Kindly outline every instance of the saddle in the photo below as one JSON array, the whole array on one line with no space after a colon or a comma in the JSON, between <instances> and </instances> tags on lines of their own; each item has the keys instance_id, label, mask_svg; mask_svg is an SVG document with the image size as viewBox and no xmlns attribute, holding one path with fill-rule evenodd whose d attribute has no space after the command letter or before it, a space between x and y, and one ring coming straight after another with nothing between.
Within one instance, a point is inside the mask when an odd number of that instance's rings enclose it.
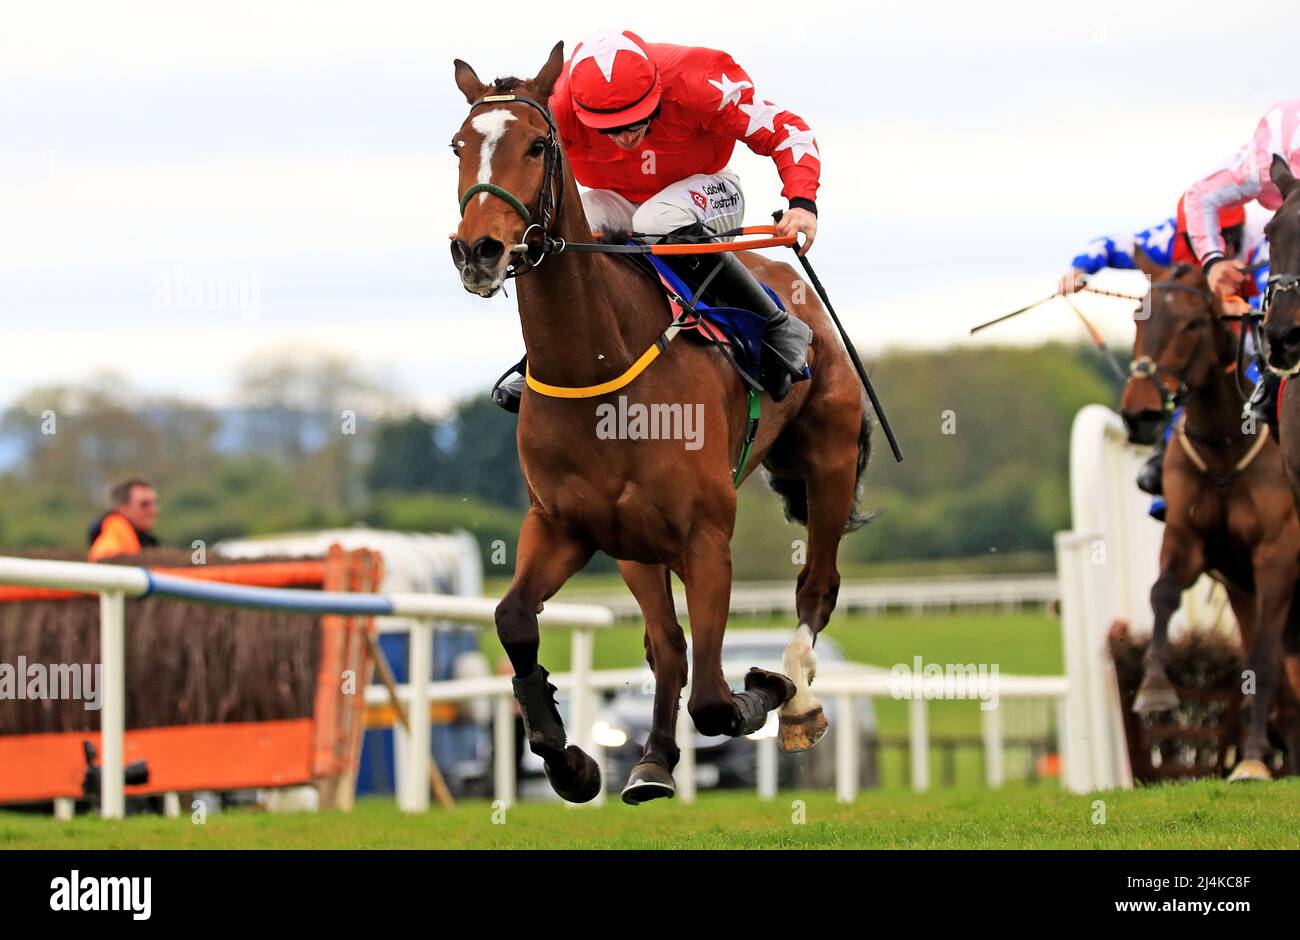
<instances>
[{"instance_id":1,"label":"saddle","mask_svg":"<svg viewBox=\"0 0 1300 940\"><path fill-rule=\"evenodd\" d=\"M765 319L759 313L736 307L712 306L699 299L693 299L691 289L660 257L652 255L630 255L625 257L657 278L667 297L674 320L685 318L682 330L696 340L725 347L730 361L750 384L761 368ZM766 285L761 286L781 310L785 309L776 293Z\"/></svg>"}]
</instances>

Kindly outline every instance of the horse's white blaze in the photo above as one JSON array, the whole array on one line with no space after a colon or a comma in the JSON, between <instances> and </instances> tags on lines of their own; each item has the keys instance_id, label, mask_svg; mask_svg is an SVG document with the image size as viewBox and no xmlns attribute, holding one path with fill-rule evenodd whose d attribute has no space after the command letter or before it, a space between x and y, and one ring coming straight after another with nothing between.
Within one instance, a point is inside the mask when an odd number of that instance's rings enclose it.
<instances>
[{"instance_id":1,"label":"horse's white blaze","mask_svg":"<svg viewBox=\"0 0 1300 940\"><path fill-rule=\"evenodd\" d=\"M482 184L491 182L492 170L492 160L497 144L505 132L507 123L515 119L515 115L506 109L497 109L477 114L471 121L471 126L484 137L480 150L480 159L477 177L477 183ZM480 205L486 200L489 194L485 192L479 194Z\"/></svg>"},{"instance_id":2,"label":"horse's white blaze","mask_svg":"<svg viewBox=\"0 0 1300 940\"><path fill-rule=\"evenodd\" d=\"M807 624L800 624L783 655L783 667L786 674L796 685L796 694L781 708L781 714L789 716L803 715L815 709L819 704L811 692L809 683L816 670L816 660L811 629Z\"/></svg>"}]
</instances>

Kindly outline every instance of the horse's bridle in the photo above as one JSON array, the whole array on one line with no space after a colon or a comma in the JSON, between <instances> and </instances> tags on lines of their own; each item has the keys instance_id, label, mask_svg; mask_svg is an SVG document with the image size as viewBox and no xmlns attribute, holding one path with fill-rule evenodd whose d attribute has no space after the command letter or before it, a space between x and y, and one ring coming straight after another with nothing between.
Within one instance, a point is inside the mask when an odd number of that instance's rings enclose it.
<instances>
[{"instance_id":1,"label":"horse's bridle","mask_svg":"<svg viewBox=\"0 0 1300 940\"><path fill-rule=\"evenodd\" d=\"M1200 390L1191 386L1181 372L1161 367L1151 356L1141 355L1132 360L1129 367L1130 378L1150 381L1156 388L1165 411L1169 412L1180 406L1186 396ZM1152 292L1158 290L1183 292L1203 296L1212 302L1216 299L1214 294L1205 288L1177 283L1153 283L1150 287ZM1196 362L1209 331L1201 333L1187 360L1184 369L1192 368ZM1158 379L1162 375L1172 377L1178 384L1177 390L1171 393L1166 385Z\"/></svg>"},{"instance_id":2,"label":"horse's bridle","mask_svg":"<svg viewBox=\"0 0 1300 940\"><path fill-rule=\"evenodd\" d=\"M1273 274L1268 279L1263 297L1261 301L1261 311L1266 313L1269 307L1278 295L1291 291L1300 291L1300 275L1294 274Z\"/></svg>"},{"instance_id":3,"label":"horse's bridle","mask_svg":"<svg viewBox=\"0 0 1300 940\"><path fill-rule=\"evenodd\" d=\"M559 215L563 202L564 190L559 171L562 155L555 122L548 108L535 99L520 94L504 93L483 96L471 104L470 113L483 105L501 103L519 103L533 108L545 119L548 129L545 144L543 180L537 199L536 215L523 201L503 187L490 182L480 182L470 186L460 198L460 211L462 219L470 199L479 193L487 193L505 201L524 219L526 229L518 244L510 247L508 251L519 256L520 262L507 265L506 278L513 277L539 266L546 256L565 250L564 239L553 238L550 234L552 223ZM540 241L529 245L529 235L535 228L540 234Z\"/></svg>"}]
</instances>

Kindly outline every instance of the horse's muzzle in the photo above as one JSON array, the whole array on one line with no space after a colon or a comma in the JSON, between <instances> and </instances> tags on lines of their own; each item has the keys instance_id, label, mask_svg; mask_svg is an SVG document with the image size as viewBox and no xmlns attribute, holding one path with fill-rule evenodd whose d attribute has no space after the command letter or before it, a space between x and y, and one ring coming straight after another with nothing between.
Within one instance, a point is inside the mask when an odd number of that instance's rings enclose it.
<instances>
[{"instance_id":1,"label":"horse's muzzle","mask_svg":"<svg viewBox=\"0 0 1300 940\"><path fill-rule=\"evenodd\" d=\"M1151 445L1156 443L1165 423L1166 416L1163 411L1142 410L1134 412L1123 412L1121 416L1128 433L1128 439L1130 443L1140 445Z\"/></svg>"},{"instance_id":2,"label":"horse's muzzle","mask_svg":"<svg viewBox=\"0 0 1300 940\"><path fill-rule=\"evenodd\" d=\"M490 297L499 289L504 279L506 263L504 244L498 240L485 236L477 239L469 246L460 237L452 240L450 247L453 262L460 273L462 283L466 290L484 297Z\"/></svg>"},{"instance_id":3,"label":"horse's muzzle","mask_svg":"<svg viewBox=\"0 0 1300 940\"><path fill-rule=\"evenodd\" d=\"M1273 371L1287 373L1294 372L1300 364L1300 327L1293 316L1280 316L1281 311L1274 311L1264 327L1267 364Z\"/></svg>"}]
</instances>

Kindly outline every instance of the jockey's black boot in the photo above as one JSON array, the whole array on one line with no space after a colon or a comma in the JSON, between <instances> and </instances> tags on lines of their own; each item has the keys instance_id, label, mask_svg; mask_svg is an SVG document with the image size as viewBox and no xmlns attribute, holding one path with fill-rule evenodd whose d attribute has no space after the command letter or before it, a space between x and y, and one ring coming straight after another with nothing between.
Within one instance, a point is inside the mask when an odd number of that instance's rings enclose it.
<instances>
[{"instance_id":1,"label":"jockey's black boot","mask_svg":"<svg viewBox=\"0 0 1300 940\"><path fill-rule=\"evenodd\" d=\"M1167 448L1167 437L1162 434L1158 439L1154 446L1153 454L1141 468L1137 477L1137 485L1140 490L1150 495L1158 497L1163 495L1162 478L1163 463Z\"/></svg>"},{"instance_id":2,"label":"jockey's black boot","mask_svg":"<svg viewBox=\"0 0 1300 940\"><path fill-rule=\"evenodd\" d=\"M700 292L700 286L708 281L701 298L711 305L736 307L756 312L765 318L763 364L760 379L774 401L779 401L788 395L793 382L806 379L807 351L812 338L811 330L802 321L792 317L775 303L758 281L732 251L707 255L666 255L662 257L694 293ZM710 233L701 222L675 230L662 238L665 243L706 241Z\"/></svg>"},{"instance_id":3,"label":"jockey's black boot","mask_svg":"<svg viewBox=\"0 0 1300 940\"><path fill-rule=\"evenodd\" d=\"M1278 399L1281 382L1281 377L1270 371L1265 370L1260 380L1253 390L1248 403L1249 410L1257 422L1267 425L1275 434L1277 425Z\"/></svg>"},{"instance_id":4,"label":"jockey's black boot","mask_svg":"<svg viewBox=\"0 0 1300 940\"><path fill-rule=\"evenodd\" d=\"M526 382L522 371L524 365L522 360L500 377L492 389L491 396L495 404L513 414L518 414Z\"/></svg>"}]
</instances>

